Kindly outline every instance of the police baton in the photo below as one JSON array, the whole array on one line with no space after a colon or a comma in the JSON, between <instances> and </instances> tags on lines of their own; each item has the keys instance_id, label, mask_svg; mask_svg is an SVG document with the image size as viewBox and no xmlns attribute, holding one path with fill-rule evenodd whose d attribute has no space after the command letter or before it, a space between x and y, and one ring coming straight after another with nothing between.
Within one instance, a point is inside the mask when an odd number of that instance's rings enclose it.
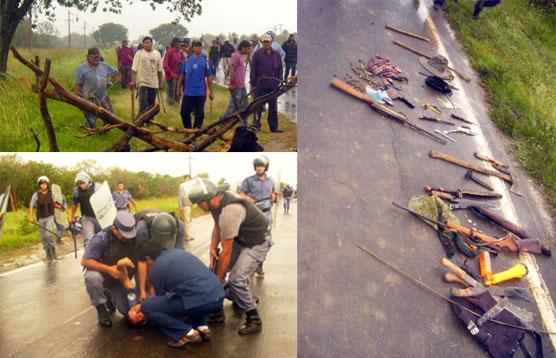
<instances>
[{"instance_id":1,"label":"police baton","mask_svg":"<svg viewBox=\"0 0 556 358\"><path fill-rule=\"evenodd\" d=\"M58 236L57 234L36 222L34 221L28 220L28 222L34 225L35 225L49 233L50 233L56 236L56 237Z\"/></svg>"}]
</instances>

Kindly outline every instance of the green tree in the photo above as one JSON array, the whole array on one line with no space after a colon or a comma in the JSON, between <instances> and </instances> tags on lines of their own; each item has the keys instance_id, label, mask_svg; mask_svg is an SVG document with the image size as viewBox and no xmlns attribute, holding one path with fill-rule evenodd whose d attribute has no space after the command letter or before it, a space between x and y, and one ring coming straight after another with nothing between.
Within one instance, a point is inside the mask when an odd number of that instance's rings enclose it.
<instances>
[{"instance_id":1,"label":"green tree","mask_svg":"<svg viewBox=\"0 0 556 358\"><path fill-rule=\"evenodd\" d=\"M28 15L33 7L33 15L36 16L41 13L52 19L54 15L53 11L55 6L59 5L76 9L80 11L87 11L96 12L99 8L104 12L120 13L124 2L117 0L1 0L0 4L0 75L6 74L7 68L7 61L10 47L18 25ZM155 11L157 5L166 5L166 8L176 14L179 14L185 21L189 21L194 15L200 15L202 11L201 0L147 0ZM126 4L133 3L133 0L129 0Z\"/></svg>"},{"instance_id":2,"label":"green tree","mask_svg":"<svg viewBox=\"0 0 556 358\"><path fill-rule=\"evenodd\" d=\"M93 34L94 42L98 44L103 48L110 47L119 43L128 37L128 29L124 26L120 24L112 23L105 23L98 28Z\"/></svg>"},{"instance_id":3,"label":"green tree","mask_svg":"<svg viewBox=\"0 0 556 358\"><path fill-rule=\"evenodd\" d=\"M172 39L176 37L183 39L187 35L188 31L185 27L177 23L168 23L166 24L162 24L155 28L149 31L154 40L158 43L166 46L170 46Z\"/></svg>"}]
</instances>

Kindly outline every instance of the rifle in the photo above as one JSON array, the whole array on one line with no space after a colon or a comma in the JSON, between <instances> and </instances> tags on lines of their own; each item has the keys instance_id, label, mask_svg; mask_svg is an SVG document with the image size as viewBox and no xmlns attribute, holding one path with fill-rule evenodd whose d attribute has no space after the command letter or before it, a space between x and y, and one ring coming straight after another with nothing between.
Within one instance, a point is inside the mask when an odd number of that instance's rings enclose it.
<instances>
[{"instance_id":1,"label":"rifle","mask_svg":"<svg viewBox=\"0 0 556 358\"><path fill-rule=\"evenodd\" d=\"M492 237L453 222L448 221L445 223L429 218L399 204L392 202L393 205L398 208L406 211L422 219L435 224L444 229L456 231L470 240L470 244L477 246L487 246L497 250L504 248L515 253L528 252L534 254L543 254L547 256L551 256L551 249L543 244L537 239L520 239L511 233L510 233L500 238Z\"/></svg>"},{"instance_id":2,"label":"rifle","mask_svg":"<svg viewBox=\"0 0 556 358\"><path fill-rule=\"evenodd\" d=\"M448 144L445 140L438 137L433 133L410 122L406 116L392 110L374 101L367 95L359 92L346 83L336 78L333 78L330 85L336 88L343 92L367 103L374 109L380 112L388 117L392 118L396 120L400 123L407 126L412 129L417 131L442 144Z\"/></svg>"}]
</instances>

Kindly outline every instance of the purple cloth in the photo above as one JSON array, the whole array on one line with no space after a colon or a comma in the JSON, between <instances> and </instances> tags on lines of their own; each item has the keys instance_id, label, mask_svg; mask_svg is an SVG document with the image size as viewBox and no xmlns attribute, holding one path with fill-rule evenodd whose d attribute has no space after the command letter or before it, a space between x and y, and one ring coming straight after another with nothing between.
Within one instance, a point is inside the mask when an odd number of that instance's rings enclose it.
<instances>
[{"instance_id":1,"label":"purple cloth","mask_svg":"<svg viewBox=\"0 0 556 358\"><path fill-rule=\"evenodd\" d=\"M278 87L283 77L282 61L278 52L272 49L269 54L263 47L255 52L251 60L250 79L251 86L261 89L273 89ZM262 78L267 77L269 78Z\"/></svg>"},{"instance_id":2,"label":"purple cloth","mask_svg":"<svg viewBox=\"0 0 556 358\"><path fill-rule=\"evenodd\" d=\"M114 191L112 194L115 205L118 210L120 210L127 209L129 204L130 200L132 197L128 190L124 190L123 192Z\"/></svg>"},{"instance_id":3,"label":"purple cloth","mask_svg":"<svg viewBox=\"0 0 556 358\"><path fill-rule=\"evenodd\" d=\"M230 63L233 67L234 71L233 72L233 79L230 83L230 86L234 89L245 88L245 61L243 57L239 52L235 52L231 57Z\"/></svg>"}]
</instances>

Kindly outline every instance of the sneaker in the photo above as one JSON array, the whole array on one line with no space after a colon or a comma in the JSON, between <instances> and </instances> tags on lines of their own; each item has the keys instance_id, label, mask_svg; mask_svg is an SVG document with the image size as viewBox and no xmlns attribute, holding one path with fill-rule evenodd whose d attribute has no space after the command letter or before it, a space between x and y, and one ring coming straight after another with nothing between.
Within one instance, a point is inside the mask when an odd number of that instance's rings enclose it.
<instances>
[{"instance_id":1,"label":"sneaker","mask_svg":"<svg viewBox=\"0 0 556 358\"><path fill-rule=\"evenodd\" d=\"M201 341L201 337L198 331L194 330L193 331L193 332L186 335L175 341L173 340L168 341L168 345L173 348L184 348L189 344L196 343L200 341Z\"/></svg>"},{"instance_id":2,"label":"sneaker","mask_svg":"<svg viewBox=\"0 0 556 358\"><path fill-rule=\"evenodd\" d=\"M110 318L107 310L105 304L101 304L94 307L97 309L98 321L99 325L103 326L104 327L110 327L112 326L112 322Z\"/></svg>"},{"instance_id":3,"label":"sneaker","mask_svg":"<svg viewBox=\"0 0 556 358\"><path fill-rule=\"evenodd\" d=\"M248 335L253 334L262 330L262 321L260 317L258 316L254 316L250 317L247 317L245 322L240 328L238 332L241 335Z\"/></svg>"},{"instance_id":4,"label":"sneaker","mask_svg":"<svg viewBox=\"0 0 556 358\"><path fill-rule=\"evenodd\" d=\"M211 314L208 315L209 323L222 323L225 321L225 317L224 312L222 309L220 312Z\"/></svg>"}]
</instances>

